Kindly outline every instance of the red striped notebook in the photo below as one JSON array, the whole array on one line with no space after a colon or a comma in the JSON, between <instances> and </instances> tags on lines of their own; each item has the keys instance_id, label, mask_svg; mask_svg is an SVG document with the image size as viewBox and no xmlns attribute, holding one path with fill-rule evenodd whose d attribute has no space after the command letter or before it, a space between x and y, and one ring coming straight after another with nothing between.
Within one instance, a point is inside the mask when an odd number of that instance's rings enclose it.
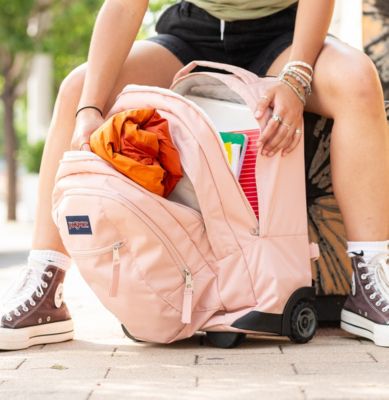
<instances>
[{"instance_id":1,"label":"red striped notebook","mask_svg":"<svg viewBox=\"0 0 389 400\"><path fill-rule=\"evenodd\" d=\"M240 184L257 218L259 217L258 197L256 183L255 174L256 156L257 158L258 149L256 145L258 139L259 139L260 132L257 128L256 130L234 131L237 133L242 133L247 135L248 139L247 147L239 179Z\"/></svg>"}]
</instances>

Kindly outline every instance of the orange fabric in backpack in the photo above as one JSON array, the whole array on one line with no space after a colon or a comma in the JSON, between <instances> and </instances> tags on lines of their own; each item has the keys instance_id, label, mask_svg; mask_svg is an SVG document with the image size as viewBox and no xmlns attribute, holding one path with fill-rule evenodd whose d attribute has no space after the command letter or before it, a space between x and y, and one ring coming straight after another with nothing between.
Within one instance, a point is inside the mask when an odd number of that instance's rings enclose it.
<instances>
[{"instance_id":1,"label":"orange fabric in backpack","mask_svg":"<svg viewBox=\"0 0 389 400\"><path fill-rule=\"evenodd\" d=\"M168 122L157 113L156 109L136 109L124 111L114 115L92 134L90 138L90 146L92 151L111 164L116 169L140 185L152 192L165 197L169 195L179 180L183 176L178 152L173 143L168 128Z\"/></svg>"}]
</instances>

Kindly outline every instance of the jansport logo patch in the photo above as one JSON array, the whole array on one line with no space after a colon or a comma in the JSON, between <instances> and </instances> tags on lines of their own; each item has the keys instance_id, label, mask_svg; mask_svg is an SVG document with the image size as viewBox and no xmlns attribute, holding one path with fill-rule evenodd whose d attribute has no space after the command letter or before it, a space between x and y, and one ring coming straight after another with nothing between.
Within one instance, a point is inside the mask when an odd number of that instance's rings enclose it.
<instances>
[{"instance_id":1,"label":"jansport logo patch","mask_svg":"<svg viewBox=\"0 0 389 400\"><path fill-rule=\"evenodd\" d=\"M82 216L66 216L67 226L68 224L68 230L70 235L78 234L82 235L87 234L92 234L91 226L90 223L89 216L85 215L80 215Z\"/></svg>"}]
</instances>

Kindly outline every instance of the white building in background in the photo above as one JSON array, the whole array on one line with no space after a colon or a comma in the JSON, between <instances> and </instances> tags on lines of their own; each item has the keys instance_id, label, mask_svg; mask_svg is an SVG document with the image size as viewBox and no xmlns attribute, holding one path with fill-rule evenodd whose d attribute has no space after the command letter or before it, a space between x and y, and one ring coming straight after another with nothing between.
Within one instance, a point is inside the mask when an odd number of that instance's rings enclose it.
<instances>
[{"instance_id":1,"label":"white building in background","mask_svg":"<svg viewBox=\"0 0 389 400\"><path fill-rule=\"evenodd\" d=\"M32 143L45 138L47 134L51 118L53 102L53 66L52 57L47 54L37 54L32 58L31 71L27 83L27 133L28 141Z\"/></svg>"}]
</instances>

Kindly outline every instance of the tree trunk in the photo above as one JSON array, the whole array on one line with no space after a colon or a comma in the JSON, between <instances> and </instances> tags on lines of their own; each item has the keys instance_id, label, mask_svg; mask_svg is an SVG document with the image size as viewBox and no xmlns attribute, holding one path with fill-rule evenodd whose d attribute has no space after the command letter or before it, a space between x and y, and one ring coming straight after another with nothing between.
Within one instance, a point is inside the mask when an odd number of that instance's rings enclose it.
<instances>
[{"instance_id":1,"label":"tree trunk","mask_svg":"<svg viewBox=\"0 0 389 400\"><path fill-rule=\"evenodd\" d=\"M6 80L2 97L4 108L4 122L5 144L5 152L7 167L7 220L12 221L16 220L17 189L17 139L14 124L14 111L15 97L12 91L12 85L7 84Z\"/></svg>"}]
</instances>

